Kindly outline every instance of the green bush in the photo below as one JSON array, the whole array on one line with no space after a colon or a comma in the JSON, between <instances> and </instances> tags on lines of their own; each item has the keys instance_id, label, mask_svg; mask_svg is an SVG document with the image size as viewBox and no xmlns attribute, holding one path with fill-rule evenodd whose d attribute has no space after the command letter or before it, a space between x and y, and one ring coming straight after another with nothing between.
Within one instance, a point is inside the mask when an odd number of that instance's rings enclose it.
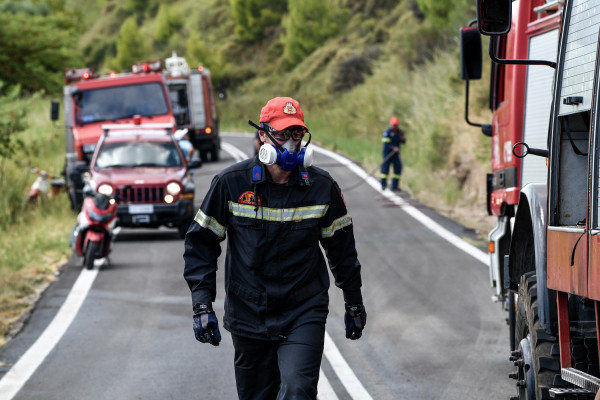
<instances>
[{"instance_id":1,"label":"green bush","mask_svg":"<svg viewBox=\"0 0 600 400\"><path fill-rule=\"evenodd\" d=\"M65 69L76 64L80 58L76 49L77 39L74 22L71 18L58 15L40 16L21 13L13 14L0 12L0 65L2 65L2 78L8 86L19 85L26 92L34 92L41 90L52 93L59 92L62 85L62 74Z\"/></svg>"},{"instance_id":2,"label":"green bush","mask_svg":"<svg viewBox=\"0 0 600 400\"><path fill-rule=\"evenodd\" d=\"M183 24L184 18L183 14L177 8L162 4L160 7L156 18L157 24L154 37L157 42L162 43L166 43L172 35L180 30Z\"/></svg>"},{"instance_id":3,"label":"green bush","mask_svg":"<svg viewBox=\"0 0 600 400\"><path fill-rule=\"evenodd\" d=\"M303 1L290 1L289 8L289 15L282 21L287 33L281 38L284 45L284 57L288 65L292 66L298 63L320 46L329 38L336 34L342 26L344 26L348 18L348 10L338 7L334 4L330 4L332 0L305 0Z\"/></svg>"},{"instance_id":4,"label":"green bush","mask_svg":"<svg viewBox=\"0 0 600 400\"><path fill-rule=\"evenodd\" d=\"M116 42L117 53L116 58L112 61L110 66L117 70L129 70L134 63L145 60L150 58L150 47L147 39L139 30L135 17L130 17L123 23Z\"/></svg>"},{"instance_id":5,"label":"green bush","mask_svg":"<svg viewBox=\"0 0 600 400\"><path fill-rule=\"evenodd\" d=\"M231 10L236 23L235 28L235 33L237 37L246 42L256 42L263 38L263 33L266 28L280 23L282 16L287 10L287 0L230 0Z\"/></svg>"}]
</instances>

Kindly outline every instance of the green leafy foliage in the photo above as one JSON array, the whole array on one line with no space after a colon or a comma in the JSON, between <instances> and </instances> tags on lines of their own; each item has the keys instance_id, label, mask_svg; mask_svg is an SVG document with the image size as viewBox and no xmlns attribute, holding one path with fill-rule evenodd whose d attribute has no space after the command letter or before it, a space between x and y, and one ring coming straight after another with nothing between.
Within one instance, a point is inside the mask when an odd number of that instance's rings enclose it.
<instances>
[{"instance_id":1,"label":"green leafy foliage","mask_svg":"<svg viewBox=\"0 0 600 400\"><path fill-rule=\"evenodd\" d=\"M115 59L111 63L112 67L117 70L129 70L134 63L150 58L150 46L147 38L143 35L138 27L135 17L129 17L123 24L120 30L116 43L117 54Z\"/></svg>"},{"instance_id":2,"label":"green leafy foliage","mask_svg":"<svg viewBox=\"0 0 600 400\"><path fill-rule=\"evenodd\" d=\"M4 159L11 158L17 150L23 148L23 143L16 137L16 133L26 129L24 119L26 111L15 106L15 102L19 97L20 90L19 86L15 86L6 91L5 95L0 97L0 159ZM4 86L0 80L0 91ZM0 165L0 176L4 175Z\"/></svg>"},{"instance_id":3,"label":"green leafy foliage","mask_svg":"<svg viewBox=\"0 0 600 400\"><path fill-rule=\"evenodd\" d=\"M287 0L230 0L231 10L236 23L235 29L235 33L241 40L249 42L256 42L263 38L263 34L266 28L280 23L282 16L287 10Z\"/></svg>"},{"instance_id":4,"label":"green leafy foliage","mask_svg":"<svg viewBox=\"0 0 600 400\"><path fill-rule=\"evenodd\" d=\"M72 18L59 15L29 15L21 12L14 14L0 12L0 64L3 70L2 77L7 86L20 85L24 92L34 92L40 90L48 92L59 92L62 85L62 76L64 69L77 64L80 57L76 49L77 39L74 22Z\"/></svg>"},{"instance_id":5,"label":"green leafy foliage","mask_svg":"<svg viewBox=\"0 0 600 400\"><path fill-rule=\"evenodd\" d=\"M346 9L336 7L330 1L322 0L306 0L302 1L290 1L289 8L289 13L282 23L286 29L286 33L282 39L284 46L284 57L290 66L299 62L325 42L329 38L336 34L339 30L347 21L348 13Z\"/></svg>"},{"instance_id":6,"label":"green leafy foliage","mask_svg":"<svg viewBox=\"0 0 600 400\"><path fill-rule=\"evenodd\" d=\"M451 1L443 0L416 0L419 8L428 22L432 24L436 31L440 31L447 34L447 30L454 28L456 23L466 24L471 18L465 16L465 10L473 9L475 5L475 2L470 0L455 0Z\"/></svg>"},{"instance_id":7,"label":"green leafy foliage","mask_svg":"<svg viewBox=\"0 0 600 400\"><path fill-rule=\"evenodd\" d=\"M157 25L154 37L157 42L162 43L166 43L172 35L180 30L183 25L184 17L181 11L177 8L162 4L159 9L156 19L157 21Z\"/></svg>"},{"instance_id":8,"label":"green leafy foliage","mask_svg":"<svg viewBox=\"0 0 600 400\"><path fill-rule=\"evenodd\" d=\"M35 15L47 16L50 11L50 6L46 2L42 2L38 1L34 2L27 0L23 1L4 1L0 3L0 13L18 14Z\"/></svg>"}]
</instances>

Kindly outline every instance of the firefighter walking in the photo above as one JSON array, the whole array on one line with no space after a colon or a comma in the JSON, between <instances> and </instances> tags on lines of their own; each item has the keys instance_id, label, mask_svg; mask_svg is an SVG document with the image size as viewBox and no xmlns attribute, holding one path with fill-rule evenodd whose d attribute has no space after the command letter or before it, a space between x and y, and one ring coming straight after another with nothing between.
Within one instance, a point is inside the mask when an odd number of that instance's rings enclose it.
<instances>
[{"instance_id":1,"label":"firefighter walking","mask_svg":"<svg viewBox=\"0 0 600 400\"><path fill-rule=\"evenodd\" d=\"M320 365L324 348L325 324L328 312L329 276L325 259L320 246L324 248L335 283L344 293L346 338L358 340L367 321L361 290L361 265L357 258L352 222L338 185L326 171L312 166L312 149L301 141L308 132L299 103L290 97L279 97L271 100L263 107L258 125L251 123L258 131L262 145L258 155L229 167L216 176L186 236L184 254L185 266L184 275L192 294L194 334L197 340L217 346L221 340L217 317L212 307L216 294L217 259L221 253L220 243L228 236L225 266L225 301L224 328L230 331L235 351L234 365L238 395L241 400L316 399Z\"/></svg>"},{"instance_id":2,"label":"firefighter walking","mask_svg":"<svg viewBox=\"0 0 600 400\"><path fill-rule=\"evenodd\" d=\"M391 163L393 170L390 189L395 191L400 189L400 180L402 169L402 163L400 155L400 144L404 144L406 141L404 133L399 127L399 121L397 117L392 117L390 120L390 127L383 132L382 140L383 146L383 161L381 167L381 186L384 191L387 187L388 175Z\"/></svg>"}]
</instances>

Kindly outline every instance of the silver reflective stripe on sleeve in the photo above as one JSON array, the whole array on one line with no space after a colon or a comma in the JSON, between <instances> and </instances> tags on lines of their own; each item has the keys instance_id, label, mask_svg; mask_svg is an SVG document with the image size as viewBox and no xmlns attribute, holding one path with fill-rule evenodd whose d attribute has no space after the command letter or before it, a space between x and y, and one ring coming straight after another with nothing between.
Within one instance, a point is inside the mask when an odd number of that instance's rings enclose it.
<instances>
[{"instance_id":1,"label":"silver reflective stripe on sleeve","mask_svg":"<svg viewBox=\"0 0 600 400\"><path fill-rule=\"evenodd\" d=\"M264 207L260 207L256 211L255 206L237 203L231 201L228 203L231 214L237 217L255 218L275 222L279 222L300 221L310 219L318 219L323 217L326 213L328 209L328 205L321 205L281 209Z\"/></svg>"},{"instance_id":2,"label":"silver reflective stripe on sleeve","mask_svg":"<svg viewBox=\"0 0 600 400\"><path fill-rule=\"evenodd\" d=\"M327 238L332 237L335 233L335 232L348 226L352 224L351 215L347 214L333 221L332 225L325 227L321 229L321 238Z\"/></svg>"},{"instance_id":3,"label":"silver reflective stripe on sleeve","mask_svg":"<svg viewBox=\"0 0 600 400\"><path fill-rule=\"evenodd\" d=\"M225 238L226 227L218 223L216 219L212 217L208 216L201 211L203 210L199 210L196 215L194 219L198 224L204 228L208 229L216 235L221 238Z\"/></svg>"}]
</instances>

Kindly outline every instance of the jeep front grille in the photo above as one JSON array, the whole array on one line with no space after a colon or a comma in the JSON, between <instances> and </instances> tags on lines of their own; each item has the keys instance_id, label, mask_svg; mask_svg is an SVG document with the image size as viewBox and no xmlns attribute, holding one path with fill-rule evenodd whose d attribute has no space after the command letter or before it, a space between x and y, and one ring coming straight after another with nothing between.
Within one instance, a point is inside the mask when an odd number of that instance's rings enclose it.
<instances>
[{"instance_id":1,"label":"jeep front grille","mask_svg":"<svg viewBox=\"0 0 600 400\"><path fill-rule=\"evenodd\" d=\"M125 203L164 203L165 188L161 186L136 186L132 187L120 188L116 190L116 194L120 202Z\"/></svg>"}]
</instances>

